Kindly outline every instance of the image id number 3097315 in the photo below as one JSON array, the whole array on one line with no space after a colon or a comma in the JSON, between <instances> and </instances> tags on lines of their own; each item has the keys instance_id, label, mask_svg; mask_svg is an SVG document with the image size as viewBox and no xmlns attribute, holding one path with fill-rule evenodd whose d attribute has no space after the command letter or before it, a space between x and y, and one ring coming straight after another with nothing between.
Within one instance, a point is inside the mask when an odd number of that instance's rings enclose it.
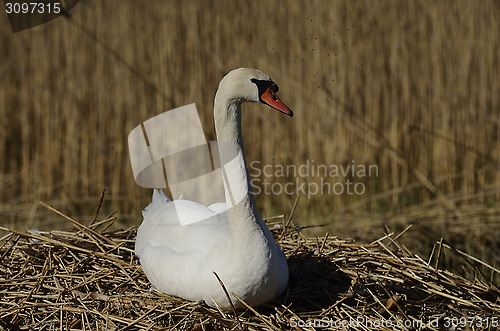
<instances>
[{"instance_id":1,"label":"image id number 3097315","mask_svg":"<svg viewBox=\"0 0 500 331\"><path fill-rule=\"evenodd\" d=\"M5 2L6 13L9 14L57 14L61 13L61 3L57 1L52 2Z\"/></svg>"}]
</instances>

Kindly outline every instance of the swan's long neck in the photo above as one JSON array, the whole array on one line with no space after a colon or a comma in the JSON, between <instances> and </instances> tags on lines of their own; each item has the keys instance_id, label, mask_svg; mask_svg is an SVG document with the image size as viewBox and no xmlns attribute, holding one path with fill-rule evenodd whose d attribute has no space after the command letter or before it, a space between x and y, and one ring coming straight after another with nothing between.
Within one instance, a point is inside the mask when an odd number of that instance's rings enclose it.
<instances>
[{"instance_id":1,"label":"swan's long neck","mask_svg":"<svg viewBox=\"0 0 500 331\"><path fill-rule=\"evenodd\" d=\"M257 240L260 240L264 231L263 226L265 226L259 217L251 187L245 160L241 131L241 103L233 101L229 98L225 98L218 92L215 99L214 112L215 125L217 136L225 194L232 239L234 244L247 242L254 233Z\"/></svg>"}]
</instances>

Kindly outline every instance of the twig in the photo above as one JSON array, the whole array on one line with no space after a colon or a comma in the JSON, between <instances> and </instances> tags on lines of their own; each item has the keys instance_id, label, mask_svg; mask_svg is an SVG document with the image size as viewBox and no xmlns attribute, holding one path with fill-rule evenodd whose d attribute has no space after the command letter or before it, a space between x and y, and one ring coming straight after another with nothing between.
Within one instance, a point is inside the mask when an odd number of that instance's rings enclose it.
<instances>
[{"instance_id":1,"label":"twig","mask_svg":"<svg viewBox=\"0 0 500 331\"><path fill-rule=\"evenodd\" d=\"M235 308L230 298L229 294L222 281L216 272L213 272L213 273L217 279L223 290L226 296L226 297L232 308L232 310L237 321L240 330L243 330L242 326L237 313L236 312Z\"/></svg>"},{"instance_id":2,"label":"twig","mask_svg":"<svg viewBox=\"0 0 500 331\"><path fill-rule=\"evenodd\" d=\"M93 225L96 220L97 220L98 214L102 205L104 198L105 192L106 192L104 188L103 190L100 197L99 203L94 214L94 216L90 224L91 225Z\"/></svg>"},{"instance_id":3,"label":"twig","mask_svg":"<svg viewBox=\"0 0 500 331\"><path fill-rule=\"evenodd\" d=\"M117 245L113 240L90 228L81 223L66 215L52 207L48 205L43 202L40 202L41 205L59 215L63 217L72 222L75 226L81 230L84 230L101 239L113 246L117 246Z\"/></svg>"}]
</instances>

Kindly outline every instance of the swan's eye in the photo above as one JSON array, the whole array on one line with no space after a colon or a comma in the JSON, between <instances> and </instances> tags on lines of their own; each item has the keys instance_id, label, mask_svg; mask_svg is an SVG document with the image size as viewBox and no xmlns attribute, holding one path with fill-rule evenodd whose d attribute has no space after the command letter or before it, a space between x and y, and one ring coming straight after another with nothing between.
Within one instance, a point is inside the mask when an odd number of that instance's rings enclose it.
<instances>
[{"instance_id":1,"label":"swan's eye","mask_svg":"<svg viewBox=\"0 0 500 331\"><path fill-rule=\"evenodd\" d=\"M278 93L278 87L273 81L267 80L260 80L253 78L250 81L256 85L259 91L259 95L261 95L267 91L269 89L270 89L276 93L277 91Z\"/></svg>"}]
</instances>

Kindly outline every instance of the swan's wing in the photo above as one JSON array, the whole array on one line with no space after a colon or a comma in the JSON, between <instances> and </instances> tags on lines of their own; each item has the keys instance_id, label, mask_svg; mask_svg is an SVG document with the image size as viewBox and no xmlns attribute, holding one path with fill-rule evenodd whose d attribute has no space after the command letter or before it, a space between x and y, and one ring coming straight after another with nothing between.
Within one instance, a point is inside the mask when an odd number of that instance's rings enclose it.
<instances>
[{"instance_id":1,"label":"swan's wing","mask_svg":"<svg viewBox=\"0 0 500 331\"><path fill-rule=\"evenodd\" d=\"M151 224L158 224L179 225L183 226L209 219L219 212L193 201L187 200L172 200L161 190L154 190L151 203L143 210L142 214L145 222ZM217 209L222 209L221 207Z\"/></svg>"},{"instance_id":2,"label":"swan's wing","mask_svg":"<svg viewBox=\"0 0 500 331\"><path fill-rule=\"evenodd\" d=\"M169 197L162 191L164 190L155 190L157 189L153 190L152 202L147 206L145 208L142 213L144 219L145 219L149 216L148 215L157 210L167 202L171 201Z\"/></svg>"},{"instance_id":3,"label":"swan's wing","mask_svg":"<svg viewBox=\"0 0 500 331\"><path fill-rule=\"evenodd\" d=\"M225 203L215 203L208 206L209 209L218 214L220 213L227 212L227 204Z\"/></svg>"},{"instance_id":4,"label":"swan's wing","mask_svg":"<svg viewBox=\"0 0 500 331\"><path fill-rule=\"evenodd\" d=\"M161 191L155 190L153 194L153 202L143 211L144 219L137 232L135 253L140 257L146 245L157 247L167 247L171 250L176 252L199 251L206 251L212 249L215 243L224 243L228 241L229 237L229 228L226 213L217 213L210 209L196 202L185 200L176 200L172 201Z\"/></svg>"}]
</instances>

